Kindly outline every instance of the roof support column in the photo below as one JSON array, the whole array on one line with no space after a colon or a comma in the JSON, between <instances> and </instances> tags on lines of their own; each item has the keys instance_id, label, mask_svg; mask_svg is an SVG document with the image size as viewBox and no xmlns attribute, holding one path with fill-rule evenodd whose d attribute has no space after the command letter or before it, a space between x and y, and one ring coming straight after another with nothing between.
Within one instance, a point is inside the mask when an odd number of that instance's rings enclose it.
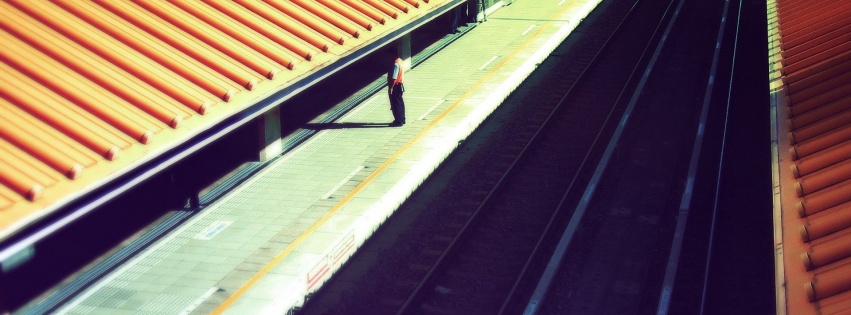
<instances>
[{"instance_id":1,"label":"roof support column","mask_svg":"<svg viewBox=\"0 0 851 315\"><path fill-rule=\"evenodd\" d=\"M404 68L407 71L411 69L412 62L411 41L411 33L407 33L398 39L396 45L399 58L402 59Z\"/></svg>"},{"instance_id":2,"label":"roof support column","mask_svg":"<svg viewBox=\"0 0 851 315\"><path fill-rule=\"evenodd\" d=\"M258 117L258 147L259 149L258 160L262 162L270 160L279 155L283 152L283 148L281 138L281 129L280 106L277 106Z\"/></svg>"}]
</instances>

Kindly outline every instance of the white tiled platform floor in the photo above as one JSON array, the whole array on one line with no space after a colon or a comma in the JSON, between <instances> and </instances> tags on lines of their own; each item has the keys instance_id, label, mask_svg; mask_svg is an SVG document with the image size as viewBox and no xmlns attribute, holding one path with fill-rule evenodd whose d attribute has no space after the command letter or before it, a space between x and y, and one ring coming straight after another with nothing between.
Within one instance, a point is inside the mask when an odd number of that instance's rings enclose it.
<instances>
[{"instance_id":1,"label":"white tiled platform floor","mask_svg":"<svg viewBox=\"0 0 851 315\"><path fill-rule=\"evenodd\" d=\"M291 308L302 304L306 293L315 291L412 192L474 128L480 124L507 96L569 33L597 4L600 0L517 0L487 17L487 21L406 74L407 125L397 128L385 126L392 119L386 94L382 92L369 98L341 119L330 125L312 125L307 128L325 128L294 150L275 160L252 178L205 209L192 219L60 308L60 314L186 314L230 313L235 314L284 313Z\"/></svg>"}]
</instances>

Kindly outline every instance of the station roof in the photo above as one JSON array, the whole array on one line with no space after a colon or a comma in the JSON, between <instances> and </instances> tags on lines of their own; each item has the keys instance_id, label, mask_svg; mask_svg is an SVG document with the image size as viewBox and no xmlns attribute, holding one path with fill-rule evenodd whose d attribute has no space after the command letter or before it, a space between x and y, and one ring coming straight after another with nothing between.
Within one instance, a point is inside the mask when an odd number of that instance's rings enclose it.
<instances>
[{"instance_id":1,"label":"station roof","mask_svg":"<svg viewBox=\"0 0 851 315\"><path fill-rule=\"evenodd\" d=\"M84 1L0 0L0 120L0 241L70 202L72 202L208 130L271 98L302 84L305 78L330 68L346 66L340 60L351 59L354 53L377 48L376 43L458 1L444 0L322 0Z\"/></svg>"},{"instance_id":2,"label":"station roof","mask_svg":"<svg viewBox=\"0 0 851 315\"><path fill-rule=\"evenodd\" d=\"M775 0L769 4L770 44L774 49L772 58L775 74L773 97L777 102L779 136L777 140L778 171L775 226L778 243L777 254L777 267L778 313L799 314L834 314L851 312L851 1Z\"/></svg>"}]
</instances>

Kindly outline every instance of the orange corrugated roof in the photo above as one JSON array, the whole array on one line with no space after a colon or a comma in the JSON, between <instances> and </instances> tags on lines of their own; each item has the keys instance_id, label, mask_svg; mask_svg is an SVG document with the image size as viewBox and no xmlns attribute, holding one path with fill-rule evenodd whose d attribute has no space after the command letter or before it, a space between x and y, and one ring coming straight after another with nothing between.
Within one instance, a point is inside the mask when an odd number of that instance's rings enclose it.
<instances>
[{"instance_id":1,"label":"orange corrugated roof","mask_svg":"<svg viewBox=\"0 0 851 315\"><path fill-rule=\"evenodd\" d=\"M779 137L780 226L775 227L782 232L782 271L778 275L786 286L778 288L786 302L784 314L831 314L851 312L851 1L777 0L775 13L779 48L781 52L779 72L781 76L779 95L780 104L788 115L788 120L780 121L778 130L788 132L787 138Z\"/></svg>"},{"instance_id":2,"label":"orange corrugated roof","mask_svg":"<svg viewBox=\"0 0 851 315\"><path fill-rule=\"evenodd\" d=\"M0 240L95 186L106 184L111 176L135 166L142 160L174 147L200 131L241 111L377 38L434 9L445 0L362 0L340 1L273 0L135 1L55 1L9 0L0 2L0 126Z\"/></svg>"}]
</instances>

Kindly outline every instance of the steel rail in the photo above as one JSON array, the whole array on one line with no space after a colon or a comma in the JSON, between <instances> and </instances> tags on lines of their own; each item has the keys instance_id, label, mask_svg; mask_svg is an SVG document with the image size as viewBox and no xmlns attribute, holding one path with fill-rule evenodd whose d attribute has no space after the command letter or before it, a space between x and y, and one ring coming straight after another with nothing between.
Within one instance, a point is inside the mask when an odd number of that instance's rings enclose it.
<instances>
[{"instance_id":1,"label":"steel rail","mask_svg":"<svg viewBox=\"0 0 851 315\"><path fill-rule=\"evenodd\" d=\"M680 254L690 209L691 200L693 195L694 178L696 177L698 162L704 138L704 132L706 123L717 70L721 44L723 40L729 5L729 0L727 0L722 13L709 77L704 95L700 120L693 147L689 167L685 190L682 196L674 235L666 269L663 285L656 314L661 315L668 314L679 262Z\"/></svg>"},{"instance_id":2,"label":"steel rail","mask_svg":"<svg viewBox=\"0 0 851 315\"><path fill-rule=\"evenodd\" d=\"M701 297L700 312L701 315L705 313L706 299L706 295L709 279L709 273L712 257L712 250L714 242L714 235L717 218L718 207L719 205L720 186L724 161L724 157L726 150L726 144L731 101L733 78L735 74L735 67L737 48L738 48L739 28L741 25L741 19L742 1L740 0L738 9L736 25L736 30L733 47L733 52L731 70L727 94L723 129L721 138L722 140L716 179L715 195L713 201L712 218L710 226L705 273ZM719 30L723 29L724 22ZM724 16L726 16L726 4L725 7L725 12ZM725 1L729 5L729 0Z\"/></svg>"}]
</instances>

